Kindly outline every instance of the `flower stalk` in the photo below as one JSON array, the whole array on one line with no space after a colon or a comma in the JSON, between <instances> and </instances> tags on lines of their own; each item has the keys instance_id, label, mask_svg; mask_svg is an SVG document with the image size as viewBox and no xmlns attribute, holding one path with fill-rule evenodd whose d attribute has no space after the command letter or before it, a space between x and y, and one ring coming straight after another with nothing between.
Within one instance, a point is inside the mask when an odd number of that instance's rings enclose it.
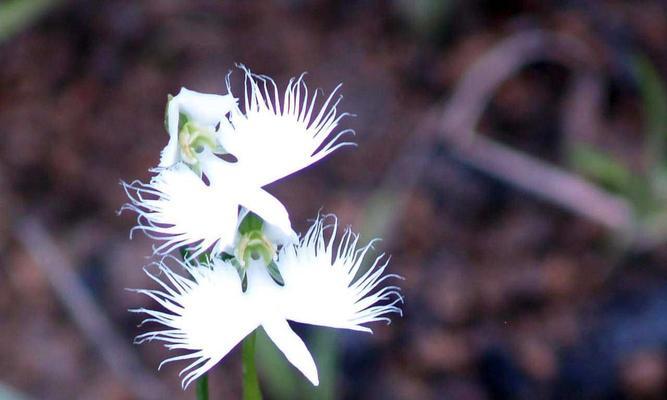
<instances>
[{"instance_id":1,"label":"flower stalk","mask_svg":"<svg viewBox=\"0 0 667 400\"><path fill-rule=\"evenodd\" d=\"M209 398L208 383L208 375L209 374L205 373L196 381L196 399L199 400L208 400Z\"/></svg>"},{"instance_id":2,"label":"flower stalk","mask_svg":"<svg viewBox=\"0 0 667 400\"><path fill-rule=\"evenodd\" d=\"M243 400L260 400L262 399L255 362L256 331L254 331L244 339L242 345L243 371Z\"/></svg>"}]
</instances>

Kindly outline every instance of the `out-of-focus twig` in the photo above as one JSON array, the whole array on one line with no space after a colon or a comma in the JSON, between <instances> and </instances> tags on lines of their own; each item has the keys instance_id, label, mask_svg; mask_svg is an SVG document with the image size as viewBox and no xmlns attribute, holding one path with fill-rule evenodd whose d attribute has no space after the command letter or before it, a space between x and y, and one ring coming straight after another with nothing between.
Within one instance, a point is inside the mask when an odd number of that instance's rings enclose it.
<instances>
[{"instance_id":1,"label":"out-of-focus twig","mask_svg":"<svg viewBox=\"0 0 667 400\"><path fill-rule=\"evenodd\" d=\"M146 372L135 355L128 348L116 332L112 324L70 267L71 263L55 243L48 232L38 221L28 217L18 223L15 231L16 237L48 279L57 295L73 320L93 347L100 352L103 359L128 391L139 399L161 399L170 398L164 386L152 375Z\"/></svg>"},{"instance_id":2,"label":"out-of-focus twig","mask_svg":"<svg viewBox=\"0 0 667 400\"><path fill-rule=\"evenodd\" d=\"M593 68L586 55L590 53L583 43L569 36L537 30L520 31L503 40L473 63L456 85L452 94L442 110L441 128L445 134L459 136L463 133L468 133L475 128L487 104L499 86L526 66L538 61L551 61L566 66L574 71L575 75L585 68L589 69Z\"/></svg>"},{"instance_id":3,"label":"out-of-focus twig","mask_svg":"<svg viewBox=\"0 0 667 400\"><path fill-rule=\"evenodd\" d=\"M592 97L584 100L586 105L595 108L594 101L599 100L600 82L594 78L595 67L586 55L591 53L582 43L568 36L532 30L520 32L502 41L486 53L468 69L445 104L437 106L427 115L417 132L403 148L408 149L394 164L394 168L388 172L382 187L369 199L367 223L390 239L403 205L430 161L430 149L437 141L444 142L453 157L482 172L555 205L620 233L628 233L634 230L633 210L624 198L610 194L575 174L482 136L475 129L487 104L499 86L526 66L537 61L549 60L567 67L574 72L572 104L576 104L584 90L594 90ZM565 127L580 130L590 126L595 121L578 119L567 113L568 117ZM383 221L381 228L374 221Z\"/></svg>"},{"instance_id":4,"label":"out-of-focus twig","mask_svg":"<svg viewBox=\"0 0 667 400\"><path fill-rule=\"evenodd\" d=\"M484 137L478 135L472 142L456 148L455 157L462 161L487 174L501 179L524 191L550 202L579 216L597 222L614 231L628 232L632 225L632 210L624 199L610 194L580 178L576 175L542 161Z\"/></svg>"},{"instance_id":5,"label":"out-of-focus twig","mask_svg":"<svg viewBox=\"0 0 667 400\"><path fill-rule=\"evenodd\" d=\"M583 44L567 36L536 31L528 31L519 33L503 41L474 64L465 74L445 108L441 122L441 136L457 158L483 172L565 209L575 214L598 223L617 232L628 233L634 229L632 209L625 199L611 194L588 182L577 175L479 135L476 131L476 126L484 108L498 86L528 64L540 60L552 60L573 69L575 78L574 90L584 87L596 89L596 82L591 80L588 72L593 67L588 64L585 56L588 52Z\"/></svg>"},{"instance_id":6,"label":"out-of-focus twig","mask_svg":"<svg viewBox=\"0 0 667 400\"><path fill-rule=\"evenodd\" d=\"M581 73L575 75L570 90L565 99L562 112L562 131L565 136L577 142L593 143L597 137L604 132L602 125L603 105L603 83L600 75L591 71L581 71Z\"/></svg>"}]
</instances>

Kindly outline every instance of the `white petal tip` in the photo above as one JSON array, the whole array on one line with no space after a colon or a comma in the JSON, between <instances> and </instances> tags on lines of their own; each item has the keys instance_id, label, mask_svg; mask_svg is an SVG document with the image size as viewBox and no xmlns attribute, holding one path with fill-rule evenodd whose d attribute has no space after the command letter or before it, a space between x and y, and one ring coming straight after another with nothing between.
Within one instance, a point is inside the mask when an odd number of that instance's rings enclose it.
<instances>
[{"instance_id":1,"label":"white petal tip","mask_svg":"<svg viewBox=\"0 0 667 400\"><path fill-rule=\"evenodd\" d=\"M317 368L313 360L313 362L298 366L298 368L309 381L310 381L313 386L319 386L319 378Z\"/></svg>"}]
</instances>

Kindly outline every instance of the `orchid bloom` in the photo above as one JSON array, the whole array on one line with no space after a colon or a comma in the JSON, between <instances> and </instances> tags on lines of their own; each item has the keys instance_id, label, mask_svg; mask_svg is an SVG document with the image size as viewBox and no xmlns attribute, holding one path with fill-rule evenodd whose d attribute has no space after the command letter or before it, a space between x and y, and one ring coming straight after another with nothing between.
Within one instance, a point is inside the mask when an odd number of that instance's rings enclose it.
<instances>
[{"instance_id":1,"label":"orchid bloom","mask_svg":"<svg viewBox=\"0 0 667 400\"><path fill-rule=\"evenodd\" d=\"M325 101L319 112L315 111L317 92L310 97L302 76L289 82L283 97L279 95L277 87L269 77L252 74L247 68L240 66L245 74L245 113L238 108L228 77L227 82L228 95L218 95L198 93L184 88L168 102L166 121L170 138L162 153L157 175L147 184L137 181L123 185L131 202L124 207L138 213L138 223L134 230L140 230L163 243L156 248L156 253L165 254L177 248L189 248L193 258L210 249L214 256L229 251L234 245L236 228L240 220L238 214L249 210L261 217L277 235L277 244L294 243L297 237L291 226L288 213L280 201L262 188L266 185L289 175L318 161L337 149L352 143L338 141L350 129L333 134L340 120L348 113L337 114L337 106L340 99L332 101L338 87ZM217 156L223 153L231 154L236 160L230 161Z\"/></svg>"},{"instance_id":2,"label":"orchid bloom","mask_svg":"<svg viewBox=\"0 0 667 400\"><path fill-rule=\"evenodd\" d=\"M169 136L169 142L162 151L159 167L165 168L170 167L181 161L196 163L196 156L193 152L193 145L207 145L215 148L218 135L227 128L226 116L236 105L237 99L230 94L224 95L206 94L193 91L183 87L177 96L169 98L165 120ZM197 136L186 135L191 130L196 130ZM195 125L183 129L189 123Z\"/></svg>"},{"instance_id":3,"label":"orchid bloom","mask_svg":"<svg viewBox=\"0 0 667 400\"><path fill-rule=\"evenodd\" d=\"M205 264L177 261L190 277L185 277L174 272L162 262L157 264L162 275L145 272L160 286L161 290L136 290L158 302L165 310L139 309L133 311L149 315L145 322L155 322L166 328L138 335L136 342L159 340L170 350L185 350L187 353L168 358L162 364L180 360L192 360L181 372L184 388L214 366L244 338L260 326L291 363L297 368L315 385L319 384L317 369L311 354L304 343L289 326L287 320L308 324L367 332L373 332L363 324L382 320L390 322L386 314L402 312L396 305L403 300L397 286L381 286L386 279L399 276L385 273L387 262L382 254L365 270L364 259L373 243L358 249L358 236L347 229L335 248L337 223L327 226L324 218L318 218L297 245L283 247L279 253L277 263L285 281L283 286L277 285L262 266L255 263L248 270L249 285L246 292L242 291L240 278L228 262L217 259ZM324 233L328 229L332 230L330 238L326 239Z\"/></svg>"}]
</instances>

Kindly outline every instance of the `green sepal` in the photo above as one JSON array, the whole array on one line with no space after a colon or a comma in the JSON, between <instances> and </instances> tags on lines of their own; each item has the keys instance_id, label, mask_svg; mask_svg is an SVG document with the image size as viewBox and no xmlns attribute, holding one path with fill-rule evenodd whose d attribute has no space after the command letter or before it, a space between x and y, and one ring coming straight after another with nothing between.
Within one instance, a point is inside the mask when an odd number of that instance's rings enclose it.
<instances>
[{"instance_id":1,"label":"green sepal","mask_svg":"<svg viewBox=\"0 0 667 400\"><path fill-rule=\"evenodd\" d=\"M165 107L164 120L164 125L165 129L169 134L168 119L168 110L170 102L173 100L174 96L170 94L167 95L168 100Z\"/></svg>"},{"instance_id":2,"label":"green sepal","mask_svg":"<svg viewBox=\"0 0 667 400\"><path fill-rule=\"evenodd\" d=\"M258 231L261 232L263 225L263 220L258 216L252 212L248 212L248 213L239 225L238 231L243 235L250 233L254 231Z\"/></svg>"},{"instance_id":3,"label":"green sepal","mask_svg":"<svg viewBox=\"0 0 667 400\"><path fill-rule=\"evenodd\" d=\"M203 253L197 258L200 263L205 264L211 264L212 260L209 253Z\"/></svg>"},{"instance_id":4,"label":"green sepal","mask_svg":"<svg viewBox=\"0 0 667 400\"><path fill-rule=\"evenodd\" d=\"M224 261L228 261L234 259L234 255L224 252L223 251L220 255L221 260Z\"/></svg>"},{"instance_id":5,"label":"green sepal","mask_svg":"<svg viewBox=\"0 0 667 400\"><path fill-rule=\"evenodd\" d=\"M185 247L179 249L180 253L182 257L183 261L189 264L192 260L190 253ZM206 253L203 253L198 256L196 260L201 264L211 264L211 259L210 255Z\"/></svg>"},{"instance_id":6,"label":"green sepal","mask_svg":"<svg viewBox=\"0 0 667 400\"><path fill-rule=\"evenodd\" d=\"M237 258L234 257L229 260L232 265L238 270L236 271L240 271L245 269L239 262Z\"/></svg>"},{"instance_id":7,"label":"green sepal","mask_svg":"<svg viewBox=\"0 0 667 400\"><path fill-rule=\"evenodd\" d=\"M267 266L266 267L272 279L280 286L284 286L285 284L284 280L280 272L276 263L272 260L267 264Z\"/></svg>"},{"instance_id":8,"label":"green sepal","mask_svg":"<svg viewBox=\"0 0 667 400\"><path fill-rule=\"evenodd\" d=\"M187 262L189 253L187 249L184 247L183 247L179 249L181 256L183 260L183 261Z\"/></svg>"},{"instance_id":9,"label":"green sepal","mask_svg":"<svg viewBox=\"0 0 667 400\"><path fill-rule=\"evenodd\" d=\"M183 128L186 124L190 122L190 121L189 117L185 114L183 113L179 113L179 117L178 130L179 134L183 129Z\"/></svg>"},{"instance_id":10,"label":"green sepal","mask_svg":"<svg viewBox=\"0 0 667 400\"><path fill-rule=\"evenodd\" d=\"M240 279L241 279L242 291L244 293L246 292L248 283L247 280L247 269L240 264L237 258L233 258L229 259L229 261L235 268L238 274Z\"/></svg>"},{"instance_id":11,"label":"green sepal","mask_svg":"<svg viewBox=\"0 0 667 400\"><path fill-rule=\"evenodd\" d=\"M242 280L242 291L244 294L247 290L248 282L247 278L247 274L244 273Z\"/></svg>"}]
</instances>

